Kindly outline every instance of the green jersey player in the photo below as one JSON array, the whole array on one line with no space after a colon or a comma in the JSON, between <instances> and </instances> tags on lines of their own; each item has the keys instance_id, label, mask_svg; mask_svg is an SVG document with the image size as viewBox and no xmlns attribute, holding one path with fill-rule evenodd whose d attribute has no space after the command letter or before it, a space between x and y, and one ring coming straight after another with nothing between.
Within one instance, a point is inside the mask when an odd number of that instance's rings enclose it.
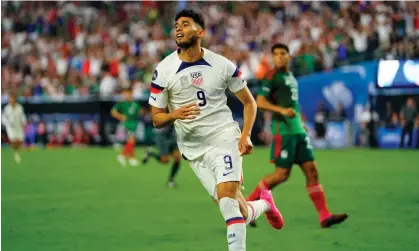
<instances>
[{"instance_id":1,"label":"green jersey player","mask_svg":"<svg viewBox=\"0 0 419 251\"><path fill-rule=\"evenodd\" d=\"M289 69L289 64L290 58L288 46L284 44L275 44L271 51L275 68L268 73L259 88L257 96L257 104L260 109L273 112L272 125L272 130L273 140L271 148L271 162L275 164L276 170L272 173L264 177L248 199L250 201L259 199L261 191L265 189L272 189L276 186L286 181L291 173L291 169L294 164L298 164L306 177L306 181L307 191L318 213L321 227L328 227L343 222L348 216L346 213L342 214L333 214L329 211L322 186L319 182L316 165L310 141L301 118L298 100L298 84L295 77Z\"/></svg>"},{"instance_id":2,"label":"green jersey player","mask_svg":"<svg viewBox=\"0 0 419 251\"><path fill-rule=\"evenodd\" d=\"M134 151L136 142L135 141L135 134L138 122L137 121L138 116L142 111L141 107L138 103L133 100L132 95L132 90L129 88L127 88L122 91L122 93L124 100L118 103L112 108L111 113L112 116L123 123L128 135L127 138L126 143L121 153L118 157L118 161L124 166L126 166L126 157L130 158L129 159L129 164L132 166L137 166L138 162L135 157Z\"/></svg>"}]
</instances>

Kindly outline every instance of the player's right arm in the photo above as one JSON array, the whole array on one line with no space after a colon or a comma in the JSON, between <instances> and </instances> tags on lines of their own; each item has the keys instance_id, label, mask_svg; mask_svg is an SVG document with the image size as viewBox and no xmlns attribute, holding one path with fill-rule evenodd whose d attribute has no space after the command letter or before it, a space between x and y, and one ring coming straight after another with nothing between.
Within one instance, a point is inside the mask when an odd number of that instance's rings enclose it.
<instances>
[{"instance_id":1,"label":"player's right arm","mask_svg":"<svg viewBox=\"0 0 419 251\"><path fill-rule=\"evenodd\" d=\"M271 85L270 80L264 79L259 87L256 100L257 106L258 108L269 111L281 114L282 115L288 117L294 117L296 114L295 110L291 108L287 108L274 104L268 100L267 96L268 97L270 96L272 89Z\"/></svg>"},{"instance_id":2,"label":"player's right arm","mask_svg":"<svg viewBox=\"0 0 419 251\"><path fill-rule=\"evenodd\" d=\"M112 117L113 117L118 120L121 121L125 121L126 117L126 116L119 112L120 108L120 104L118 103L112 108L111 113Z\"/></svg>"},{"instance_id":3,"label":"player's right arm","mask_svg":"<svg viewBox=\"0 0 419 251\"><path fill-rule=\"evenodd\" d=\"M8 106L6 106L2 112L1 115L2 113L2 118L1 120L2 124L6 127L8 127L9 123L8 118Z\"/></svg>"},{"instance_id":4,"label":"player's right arm","mask_svg":"<svg viewBox=\"0 0 419 251\"><path fill-rule=\"evenodd\" d=\"M188 104L179 108L168 113L167 110L168 103L167 80L164 72L158 65L155 71L154 70L150 91L149 103L151 107L151 112L153 124L155 127L160 128L164 127L172 123L178 119L194 119L199 113L200 109L198 108L196 103Z\"/></svg>"},{"instance_id":5,"label":"player's right arm","mask_svg":"<svg viewBox=\"0 0 419 251\"><path fill-rule=\"evenodd\" d=\"M169 113L166 112L166 108L159 108L152 105L151 108L152 117L153 125L158 128L162 128L172 123L176 120L179 119L183 120L188 119L195 119L198 114L199 116L199 113L200 109L198 108L196 103L192 103L187 105L186 105L179 108Z\"/></svg>"}]
</instances>

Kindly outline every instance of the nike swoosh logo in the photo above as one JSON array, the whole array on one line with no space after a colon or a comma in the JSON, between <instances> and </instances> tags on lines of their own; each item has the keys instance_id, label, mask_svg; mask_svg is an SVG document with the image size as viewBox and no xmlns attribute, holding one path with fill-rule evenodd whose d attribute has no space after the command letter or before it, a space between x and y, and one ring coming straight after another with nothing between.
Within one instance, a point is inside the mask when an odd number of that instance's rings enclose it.
<instances>
[{"instance_id":1,"label":"nike swoosh logo","mask_svg":"<svg viewBox=\"0 0 419 251\"><path fill-rule=\"evenodd\" d=\"M232 172L224 173L223 172L223 176L226 176L234 172L235 171L230 171Z\"/></svg>"},{"instance_id":2,"label":"nike swoosh logo","mask_svg":"<svg viewBox=\"0 0 419 251\"><path fill-rule=\"evenodd\" d=\"M228 245L230 245L235 242L237 241L235 240L233 241L228 243Z\"/></svg>"},{"instance_id":3,"label":"nike swoosh logo","mask_svg":"<svg viewBox=\"0 0 419 251\"><path fill-rule=\"evenodd\" d=\"M152 96L150 96L152 99L156 101L156 97Z\"/></svg>"}]
</instances>

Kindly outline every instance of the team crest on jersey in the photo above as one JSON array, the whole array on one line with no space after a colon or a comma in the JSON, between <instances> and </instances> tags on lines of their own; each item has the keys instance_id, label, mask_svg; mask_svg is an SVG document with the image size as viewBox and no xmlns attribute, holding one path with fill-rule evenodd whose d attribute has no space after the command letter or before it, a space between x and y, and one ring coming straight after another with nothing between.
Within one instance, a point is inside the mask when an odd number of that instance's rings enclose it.
<instances>
[{"instance_id":1,"label":"team crest on jersey","mask_svg":"<svg viewBox=\"0 0 419 251\"><path fill-rule=\"evenodd\" d=\"M201 72L192 72L194 73L190 73L192 80L192 85L197 86L195 87L200 87L204 82L204 80Z\"/></svg>"}]
</instances>

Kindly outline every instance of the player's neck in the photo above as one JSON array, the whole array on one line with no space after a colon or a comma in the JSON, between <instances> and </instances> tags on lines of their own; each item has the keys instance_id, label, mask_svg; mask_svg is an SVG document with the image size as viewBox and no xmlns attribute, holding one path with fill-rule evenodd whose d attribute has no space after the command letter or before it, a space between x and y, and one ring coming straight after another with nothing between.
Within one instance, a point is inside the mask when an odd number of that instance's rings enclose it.
<instances>
[{"instance_id":1,"label":"player's neck","mask_svg":"<svg viewBox=\"0 0 419 251\"><path fill-rule=\"evenodd\" d=\"M281 72L283 72L288 74L289 72L289 67L288 66L284 66L282 67L277 67L277 70Z\"/></svg>"},{"instance_id":2,"label":"player's neck","mask_svg":"<svg viewBox=\"0 0 419 251\"><path fill-rule=\"evenodd\" d=\"M178 55L179 59L184 62L195 62L202 58L204 53L200 45L198 44L195 46L193 46L186 49L180 48Z\"/></svg>"}]
</instances>

